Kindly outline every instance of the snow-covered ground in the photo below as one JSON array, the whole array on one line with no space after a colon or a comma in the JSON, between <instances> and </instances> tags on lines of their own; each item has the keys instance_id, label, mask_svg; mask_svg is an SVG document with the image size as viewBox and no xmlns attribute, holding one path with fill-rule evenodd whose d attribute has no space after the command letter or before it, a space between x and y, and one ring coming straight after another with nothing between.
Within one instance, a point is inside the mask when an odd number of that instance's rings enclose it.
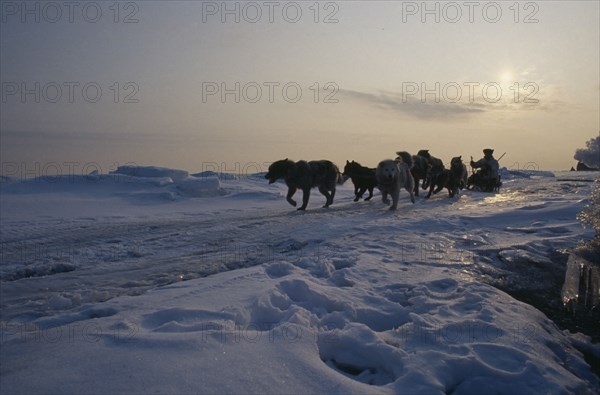
<instances>
[{"instance_id":1,"label":"snow-covered ground","mask_svg":"<svg viewBox=\"0 0 600 395\"><path fill-rule=\"evenodd\" d=\"M323 210L324 198L314 191L307 212L297 212L284 201L285 185L268 183L259 175L246 177L200 174L146 167L105 175L52 177L22 180L7 178L1 179L0 350L0 390L1 394L64 393L469 393L599 393L600 382L584 359L582 351L600 356L600 348L583 335L562 331L542 313L487 283L512 280L516 271L553 264L553 251L573 247L579 240L593 237L575 218L588 199L596 173L505 174L503 191L496 195L465 191L452 200L443 192L426 201L422 193L413 206L404 191L397 212L389 212L376 193L373 201L353 203L351 182L340 187L333 206ZM535 292L545 279L531 277L524 286Z\"/></svg>"}]
</instances>

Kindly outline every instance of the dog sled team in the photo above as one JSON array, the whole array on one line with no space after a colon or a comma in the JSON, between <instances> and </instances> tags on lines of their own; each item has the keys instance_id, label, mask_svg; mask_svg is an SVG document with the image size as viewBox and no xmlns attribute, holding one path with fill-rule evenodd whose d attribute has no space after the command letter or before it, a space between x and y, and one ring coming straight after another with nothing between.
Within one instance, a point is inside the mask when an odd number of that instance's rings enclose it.
<instances>
[{"instance_id":1,"label":"dog sled team","mask_svg":"<svg viewBox=\"0 0 600 395\"><path fill-rule=\"evenodd\" d=\"M476 190L486 192L498 192L501 185L498 160L494 158L492 149L483 149L484 157L477 161L469 160L474 173L469 177L461 156L452 158L449 169L445 168L443 161L431 155L428 150L421 150L414 156L405 151L397 152L398 158L381 161L375 169L365 167L354 161L347 161L342 173L337 166L328 160L308 161L301 160L297 162L287 159L277 161L271 164L265 177L271 184L282 178L288 187L286 201L296 208L297 202L292 198L298 190L302 191L302 203L298 210L305 210L308 204L311 188L317 188L327 198L324 207L329 207L333 202L336 191L336 186L350 179L354 185L355 203L368 191L369 195L364 200L371 200L375 187L381 191L383 204L391 205L390 210L396 210L401 189L406 189L413 204L419 193L419 183L423 190L428 190L427 198L446 188L450 197L458 195L462 189Z\"/></svg>"}]
</instances>

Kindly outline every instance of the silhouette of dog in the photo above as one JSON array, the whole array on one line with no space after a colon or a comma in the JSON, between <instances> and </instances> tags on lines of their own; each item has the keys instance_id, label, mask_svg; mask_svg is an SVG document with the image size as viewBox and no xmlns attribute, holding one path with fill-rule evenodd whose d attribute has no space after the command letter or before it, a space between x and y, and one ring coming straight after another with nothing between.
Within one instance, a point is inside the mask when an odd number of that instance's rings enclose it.
<instances>
[{"instance_id":1,"label":"silhouette of dog","mask_svg":"<svg viewBox=\"0 0 600 395\"><path fill-rule=\"evenodd\" d=\"M452 196L459 193L460 190L466 188L468 177L468 172L466 166L462 161L462 156L458 156L451 159L450 171L452 179L452 187L454 192Z\"/></svg>"},{"instance_id":2,"label":"silhouette of dog","mask_svg":"<svg viewBox=\"0 0 600 395\"><path fill-rule=\"evenodd\" d=\"M430 154L428 150L420 150L417 155L422 157L426 159L429 165L429 169L427 177L425 183L429 189L429 194L425 197L429 198L432 193L438 193L447 184L448 173L444 171L445 167L441 159L434 157Z\"/></svg>"},{"instance_id":3,"label":"silhouette of dog","mask_svg":"<svg viewBox=\"0 0 600 395\"><path fill-rule=\"evenodd\" d=\"M427 179L431 166L426 158L422 156L418 155L412 155L412 162L413 164L410 170L414 180L414 192L415 196L419 196L419 184L422 179L422 189L428 189ZM397 152L398 158L399 159L402 152Z\"/></svg>"},{"instance_id":4,"label":"silhouette of dog","mask_svg":"<svg viewBox=\"0 0 600 395\"><path fill-rule=\"evenodd\" d=\"M351 179L354 186L354 191L355 195L354 202L357 202L368 189L370 195L363 200L368 201L373 197L373 191L377 184L377 179L375 173L375 169L366 167L357 162L353 161L351 162L347 161L342 175Z\"/></svg>"},{"instance_id":5,"label":"silhouette of dog","mask_svg":"<svg viewBox=\"0 0 600 395\"><path fill-rule=\"evenodd\" d=\"M301 160L297 162L287 159L274 162L270 165L265 178L269 180L270 185L279 179L283 179L288 187L288 191L286 199L294 208L297 204L292 197L298 189L302 190L303 194L302 206L297 210L305 210L307 206L312 188L317 187L326 198L325 208L329 207L333 202L336 190L336 185L342 182L342 178L337 166L331 162L327 160L312 161L308 162Z\"/></svg>"}]
</instances>

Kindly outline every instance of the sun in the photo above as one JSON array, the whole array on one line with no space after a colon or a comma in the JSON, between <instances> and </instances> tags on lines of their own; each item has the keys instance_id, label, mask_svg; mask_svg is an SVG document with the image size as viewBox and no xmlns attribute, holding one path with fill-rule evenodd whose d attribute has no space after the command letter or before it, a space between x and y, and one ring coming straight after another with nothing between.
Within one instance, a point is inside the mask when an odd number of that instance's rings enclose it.
<instances>
[{"instance_id":1,"label":"sun","mask_svg":"<svg viewBox=\"0 0 600 395\"><path fill-rule=\"evenodd\" d=\"M513 81L513 73L509 70L503 70L499 75L500 81L504 83L508 83Z\"/></svg>"}]
</instances>

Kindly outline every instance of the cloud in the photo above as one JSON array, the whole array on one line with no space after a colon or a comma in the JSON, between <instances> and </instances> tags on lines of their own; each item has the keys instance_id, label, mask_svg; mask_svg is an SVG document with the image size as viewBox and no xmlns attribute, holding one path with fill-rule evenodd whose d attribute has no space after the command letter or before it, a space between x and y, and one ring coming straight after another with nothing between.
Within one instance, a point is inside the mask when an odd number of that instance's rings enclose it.
<instances>
[{"instance_id":1,"label":"cloud","mask_svg":"<svg viewBox=\"0 0 600 395\"><path fill-rule=\"evenodd\" d=\"M475 91L471 99L467 86L463 84L462 93L454 103L451 96L455 93L452 89L438 93L437 97L432 93L423 94L417 90L415 94L404 94L396 92L388 92L372 93L341 89L339 94L352 100L370 105L385 111L389 111L423 120L440 120L447 121L481 115L487 113L498 112L541 111L550 112L565 108L566 104L561 100L560 87L556 86L545 86L544 92L540 92L540 87L534 84L527 86L519 85L519 94L516 95L515 91L505 87L498 91L490 90L489 96L484 97L481 92Z\"/></svg>"},{"instance_id":2,"label":"cloud","mask_svg":"<svg viewBox=\"0 0 600 395\"><path fill-rule=\"evenodd\" d=\"M454 103L442 100L436 102L434 97L430 96L423 102L419 99L411 96L402 97L402 94L384 92L377 94L342 89L338 92L342 95L357 101L369 104L375 107L388 111L393 111L403 115L411 116L419 119L440 120L455 118L483 113L485 110L481 104L475 103Z\"/></svg>"},{"instance_id":3,"label":"cloud","mask_svg":"<svg viewBox=\"0 0 600 395\"><path fill-rule=\"evenodd\" d=\"M586 148L577 149L573 158L585 164L589 167L600 168L600 134L597 138L593 138L586 142Z\"/></svg>"}]
</instances>

